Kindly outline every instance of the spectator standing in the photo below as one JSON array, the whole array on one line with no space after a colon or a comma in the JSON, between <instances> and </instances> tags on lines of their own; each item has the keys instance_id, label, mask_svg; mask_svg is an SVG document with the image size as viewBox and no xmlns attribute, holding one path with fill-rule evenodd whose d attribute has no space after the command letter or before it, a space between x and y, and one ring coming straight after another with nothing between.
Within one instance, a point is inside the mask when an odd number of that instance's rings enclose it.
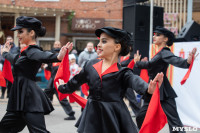
<instances>
[{"instance_id":1,"label":"spectator standing","mask_svg":"<svg viewBox=\"0 0 200 133\"><path fill-rule=\"evenodd\" d=\"M79 67L83 68L85 64L85 62L89 60L96 59L98 56L96 52L95 53L94 44L92 42L88 42L85 49L83 49L85 50L81 52L78 59L78 63ZM81 97L84 97L84 95L80 89L81 93Z\"/></svg>"}]
</instances>

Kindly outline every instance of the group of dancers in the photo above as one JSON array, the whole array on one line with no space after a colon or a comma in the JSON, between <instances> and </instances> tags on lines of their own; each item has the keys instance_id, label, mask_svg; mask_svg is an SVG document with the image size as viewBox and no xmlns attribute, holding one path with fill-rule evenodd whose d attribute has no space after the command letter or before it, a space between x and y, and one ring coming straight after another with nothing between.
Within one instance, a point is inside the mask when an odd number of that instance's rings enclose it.
<instances>
[{"instance_id":1,"label":"group of dancers","mask_svg":"<svg viewBox=\"0 0 200 133\"><path fill-rule=\"evenodd\" d=\"M118 60L120 56L124 56L129 53L132 42L132 38L131 34L124 30L112 27L104 27L95 31L96 36L100 38L97 48L98 54L98 59L87 61L81 71L65 84L61 79L56 83L59 91L62 93L72 93L77 90L82 84L87 83L89 87L89 94L86 106L76 124L77 132L82 133L138 133L145 117L146 112L153 93L156 88L157 84L160 88L160 101L167 118L170 130L172 132L172 127L176 126L180 127L183 126L177 112L175 100L176 94L170 84L166 76L167 68L169 64L183 68L188 68L192 62L192 58L196 53L196 47L191 51L187 60L174 55L167 46L171 46L173 44L174 34L168 30L162 27L157 27L154 33L153 39L155 44L159 47L159 52L149 61L140 61L140 54L135 55L135 67L142 69L144 68L148 69L150 79L148 84L138 76L134 74L132 69L126 67L122 67ZM60 62L64 57L66 53L71 51L73 47L73 43L68 43L62 47L58 53L54 53L43 51L36 43L36 38L44 36L47 30L42 25L41 21L32 17L21 16L16 19L16 26L10 30L17 31L17 36L21 44L27 44L20 54L16 55L9 53L10 47L9 43L7 41L1 51L4 58L10 61L14 69L14 81L11 89L7 107L7 111L0 122L0 133L16 133L22 131L26 125L30 133L50 133L46 128L44 116L54 110L54 109L50 101L43 91L36 84L36 75L42 63L47 63ZM128 89L135 90L138 94L143 95L144 103L136 117L137 126L133 121L126 105L123 100Z\"/></svg>"}]
</instances>

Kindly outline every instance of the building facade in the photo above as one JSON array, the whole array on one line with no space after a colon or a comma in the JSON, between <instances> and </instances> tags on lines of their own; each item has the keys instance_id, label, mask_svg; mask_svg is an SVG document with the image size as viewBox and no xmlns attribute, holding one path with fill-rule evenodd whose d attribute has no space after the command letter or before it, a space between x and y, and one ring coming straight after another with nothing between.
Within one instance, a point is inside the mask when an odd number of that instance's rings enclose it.
<instances>
[{"instance_id":1,"label":"building facade","mask_svg":"<svg viewBox=\"0 0 200 133\"><path fill-rule=\"evenodd\" d=\"M63 45L68 41L72 41L79 52L83 50L85 46L88 41L93 41L96 45L98 41L94 34L95 29L100 28L104 26L111 26L119 28L122 28L123 18L123 0L0 0L0 39L1 43L5 43L5 37L9 35L14 37L15 43L18 44L16 33L9 30L15 25L15 19L19 16L23 15L36 17L36 18L40 19L47 30L46 36L44 37L38 38L38 44L47 50L51 49L53 42L59 39ZM172 31L177 35L181 29L187 21L187 4L188 0L154 0L154 6L159 6L164 7L164 25ZM193 0L193 20L200 24L200 0ZM145 4L149 4L150 0L145 2Z\"/></svg>"},{"instance_id":2,"label":"building facade","mask_svg":"<svg viewBox=\"0 0 200 133\"><path fill-rule=\"evenodd\" d=\"M111 26L115 27L122 28L122 22L123 0L5 0L0 0L0 16L1 30L4 34L6 36L10 35L14 37L15 43L18 45L17 34L9 30L14 26L16 18L22 15L35 17L42 21L43 25L47 28L47 32L45 37L38 38L38 44L42 46L43 48L47 50L51 49L52 45L55 40L60 40L63 45L68 41L73 41L76 47L79 52L84 49L85 46L88 41L92 41L96 44L98 41L94 34L95 29L100 28L104 26ZM0 42L1 43L5 42Z\"/></svg>"}]
</instances>

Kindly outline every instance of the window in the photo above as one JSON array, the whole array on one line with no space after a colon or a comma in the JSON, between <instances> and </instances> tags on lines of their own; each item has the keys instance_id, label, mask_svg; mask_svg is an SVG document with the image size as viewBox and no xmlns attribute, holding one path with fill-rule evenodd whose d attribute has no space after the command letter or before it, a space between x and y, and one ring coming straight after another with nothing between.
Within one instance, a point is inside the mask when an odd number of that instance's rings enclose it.
<instances>
[{"instance_id":1,"label":"window","mask_svg":"<svg viewBox=\"0 0 200 133\"><path fill-rule=\"evenodd\" d=\"M55 39L53 38L38 38L37 40L37 44L41 47L44 49L42 50L49 51L53 48L53 43L54 45Z\"/></svg>"},{"instance_id":2,"label":"window","mask_svg":"<svg viewBox=\"0 0 200 133\"><path fill-rule=\"evenodd\" d=\"M106 0L80 0L80 2L106 2Z\"/></svg>"}]
</instances>

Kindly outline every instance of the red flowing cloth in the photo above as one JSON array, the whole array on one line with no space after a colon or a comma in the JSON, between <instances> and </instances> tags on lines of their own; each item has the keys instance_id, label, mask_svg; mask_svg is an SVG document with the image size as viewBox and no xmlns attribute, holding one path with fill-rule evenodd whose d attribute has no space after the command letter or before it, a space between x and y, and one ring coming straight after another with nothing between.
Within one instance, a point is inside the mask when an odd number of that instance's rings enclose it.
<instances>
[{"instance_id":1,"label":"red flowing cloth","mask_svg":"<svg viewBox=\"0 0 200 133\"><path fill-rule=\"evenodd\" d=\"M194 57L193 55L191 63L188 70L186 74L183 78L180 83L182 84L180 85L183 85L189 77L191 70L193 66L194 58Z\"/></svg>"},{"instance_id":2,"label":"red flowing cloth","mask_svg":"<svg viewBox=\"0 0 200 133\"><path fill-rule=\"evenodd\" d=\"M75 92L71 94L63 94L59 92L57 87L56 85L56 81L57 83L59 78L60 79L64 80L65 84L66 83L69 81L70 75L69 65L68 50L67 52L59 67L54 80L54 85L58 93L58 96L60 101L67 97L67 96L71 97L69 98L75 100L78 104L84 108L87 102L88 101L75 93Z\"/></svg>"},{"instance_id":3,"label":"red flowing cloth","mask_svg":"<svg viewBox=\"0 0 200 133\"><path fill-rule=\"evenodd\" d=\"M3 76L2 71L0 71L0 86L5 87L6 87L6 81Z\"/></svg>"},{"instance_id":4,"label":"red flowing cloth","mask_svg":"<svg viewBox=\"0 0 200 133\"><path fill-rule=\"evenodd\" d=\"M158 83L157 84L156 88L153 94L150 102L148 108L144 121L140 130L139 133L157 133L164 127L167 122L167 118L161 106L160 101L160 95Z\"/></svg>"},{"instance_id":5,"label":"red flowing cloth","mask_svg":"<svg viewBox=\"0 0 200 133\"><path fill-rule=\"evenodd\" d=\"M46 80L49 80L51 76L51 71L44 69L44 75Z\"/></svg>"},{"instance_id":6,"label":"red flowing cloth","mask_svg":"<svg viewBox=\"0 0 200 133\"><path fill-rule=\"evenodd\" d=\"M148 83L149 79L148 73L147 69L141 69L140 76L144 81Z\"/></svg>"},{"instance_id":7,"label":"red flowing cloth","mask_svg":"<svg viewBox=\"0 0 200 133\"><path fill-rule=\"evenodd\" d=\"M12 83L13 83L14 80L11 67L11 63L6 59L5 59L2 72L3 77Z\"/></svg>"},{"instance_id":8,"label":"red flowing cloth","mask_svg":"<svg viewBox=\"0 0 200 133\"><path fill-rule=\"evenodd\" d=\"M84 95L88 96L89 94L88 95L89 85L88 87L87 83L86 83L82 85L81 88L82 91Z\"/></svg>"},{"instance_id":9,"label":"red flowing cloth","mask_svg":"<svg viewBox=\"0 0 200 133\"><path fill-rule=\"evenodd\" d=\"M147 69L141 69L140 76L144 81L148 83L149 79L148 73ZM135 65L134 58L128 65L127 67L133 69L134 67L134 63Z\"/></svg>"}]
</instances>

